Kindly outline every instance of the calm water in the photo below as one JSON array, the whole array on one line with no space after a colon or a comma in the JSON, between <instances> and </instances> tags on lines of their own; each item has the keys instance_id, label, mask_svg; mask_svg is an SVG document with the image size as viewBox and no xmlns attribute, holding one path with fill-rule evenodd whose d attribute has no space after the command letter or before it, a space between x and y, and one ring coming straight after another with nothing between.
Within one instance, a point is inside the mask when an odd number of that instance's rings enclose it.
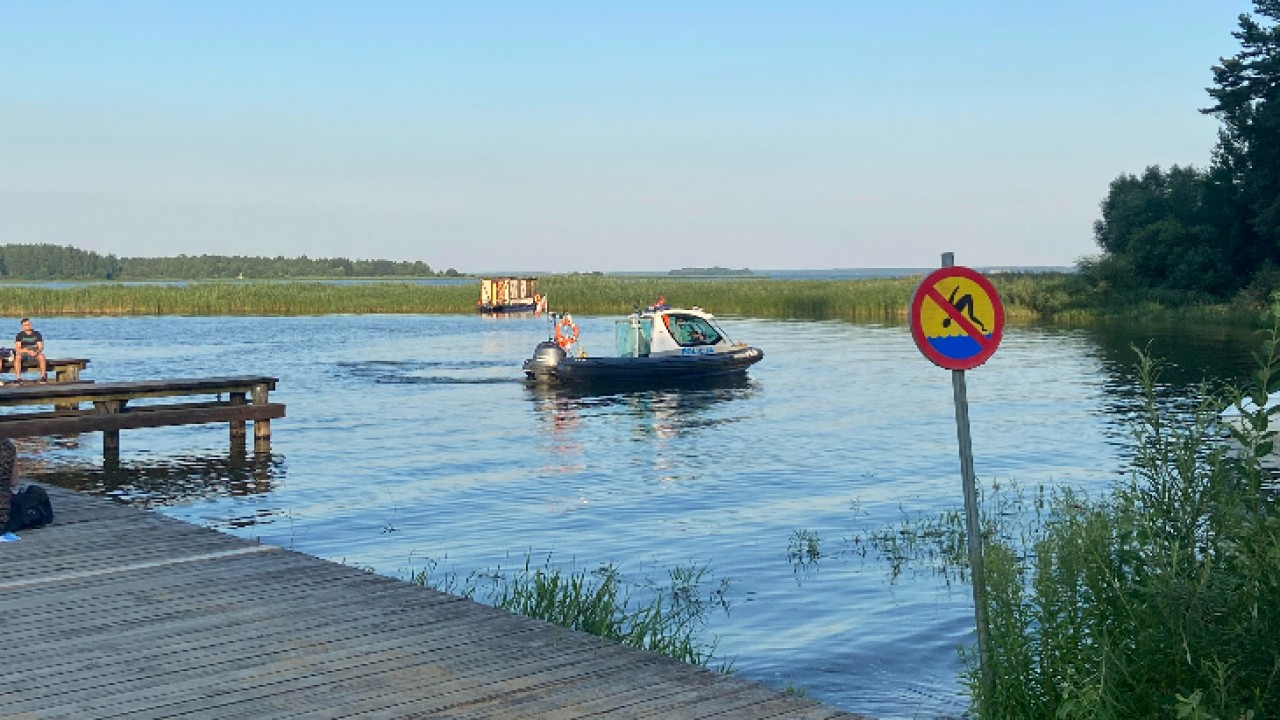
<instances>
[{"instance_id":1,"label":"calm water","mask_svg":"<svg viewBox=\"0 0 1280 720\"><path fill-rule=\"evenodd\" d=\"M520 381L520 364L547 332L541 319L465 316L327 316L296 318L138 318L36 319L53 355L90 357L88 377L103 380L265 372L281 379L273 398L288 405L288 418L275 422L270 458L230 457L225 426L124 431L120 469L103 469L99 437L27 442L23 449L34 478L104 493L203 525L401 578L431 562L459 574L522 564L526 555L564 567L589 568L613 562L634 582L662 581L669 567L708 564L715 579L729 579L729 613L712 615L708 636L718 638L717 664L730 660L741 675L781 687L792 684L824 702L878 717L958 715L966 706L956 647L973 641L970 591L924 570L891 580L886 568L855 553L848 538L911 514L962 507L950 374L922 358L905 327L725 319L729 334L767 351L742 388L575 398L529 390ZM1129 343L1155 334L1154 349L1171 360L1165 392L1176 397L1201 378L1238 378L1246 372L1253 339L1241 331L1159 332L1010 328L996 357L967 375L976 470L982 483L1065 484L1100 491L1124 472L1134 381ZM800 569L788 559L789 540L800 529L821 537L823 558ZM609 354L612 318L579 318L588 352Z\"/></svg>"}]
</instances>

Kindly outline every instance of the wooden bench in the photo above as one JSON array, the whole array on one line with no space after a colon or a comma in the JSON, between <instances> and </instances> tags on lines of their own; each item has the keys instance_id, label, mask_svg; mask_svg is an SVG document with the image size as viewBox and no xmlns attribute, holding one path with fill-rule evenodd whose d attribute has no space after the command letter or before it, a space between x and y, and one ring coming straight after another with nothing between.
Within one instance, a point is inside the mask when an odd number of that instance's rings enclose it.
<instances>
[{"instance_id":1,"label":"wooden bench","mask_svg":"<svg viewBox=\"0 0 1280 720\"><path fill-rule=\"evenodd\" d=\"M254 452L269 452L270 420L285 417L285 405L269 402L268 392L276 387L277 378L262 376L229 376L98 383L80 382L0 386L0 408L13 408L8 411L0 411L0 437L20 437L103 432L104 458L119 459L119 430L149 427L230 422L232 443L243 442L246 436L246 422L254 422ZM137 400L176 399L177 402L130 404ZM54 410L28 410L38 406L52 406Z\"/></svg>"},{"instance_id":2,"label":"wooden bench","mask_svg":"<svg viewBox=\"0 0 1280 720\"><path fill-rule=\"evenodd\" d=\"M79 381L81 372L89 363L89 359L77 358L46 358L46 369L53 382L72 382ZM24 371L39 369L36 361L28 357L24 357L23 364ZM4 370L0 374L0 381L9 382L9 378L5 375L12 372L12 365L11 360L6 360Z\"/></svg>"}]
</instances>

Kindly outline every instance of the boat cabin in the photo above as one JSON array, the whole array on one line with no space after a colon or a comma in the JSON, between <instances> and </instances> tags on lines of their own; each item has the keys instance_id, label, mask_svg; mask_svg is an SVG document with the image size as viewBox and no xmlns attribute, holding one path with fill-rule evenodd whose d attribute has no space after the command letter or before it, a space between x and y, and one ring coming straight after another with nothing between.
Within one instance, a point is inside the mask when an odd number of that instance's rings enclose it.
<instances>
[{"instance_id":1,"label":"boat cabin","mask_svg":"<svg viewBox=\"0 0 1280 720\"><path fill-rule=\"evenodd\" d=\"M539 312L545 309L545 299L539 294L537 289L538 279L534 277L496 277L481 279L480 297L476 304L478 312L497 313L520 312Z\"/></svg>"},{"instance_id":2,"label":"boat cabin","mask_svg":"<svg viewBox=\"0 0 1280 720\"><path fill-rule=\"evenodd\" d=\"M689 355L712 354L735 346L711 315L698 308L685 309L673 308L650 308L618 321L615 326L615 341L617 356L622 357L654 357L674 355Z\"/></svg>"}]
</instances>

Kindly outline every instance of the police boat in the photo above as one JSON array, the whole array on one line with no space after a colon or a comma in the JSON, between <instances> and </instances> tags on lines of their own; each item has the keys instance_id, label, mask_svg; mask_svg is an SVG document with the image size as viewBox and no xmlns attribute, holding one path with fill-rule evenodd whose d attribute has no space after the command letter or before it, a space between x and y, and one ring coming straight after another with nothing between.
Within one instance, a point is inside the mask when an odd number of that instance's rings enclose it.
<instances>
[{"instance_id":1,"label":"police boat","mask_svg":"<svg viewBox=\"0 0 1280 720\"><path fill-rule=\"evenodd\" d=\"M535 385L586 388L681 386L708 384L744 376L747 368L764 358L761 349L732 341L712 315L700 308L673 308L660 302L615 322L614 338L616 356L588 356L578 343L578 327L570 315L551 314L551 337L536 346L532 357L524 361L523 368L528 382Z\"/></svg>"}]
</instances>

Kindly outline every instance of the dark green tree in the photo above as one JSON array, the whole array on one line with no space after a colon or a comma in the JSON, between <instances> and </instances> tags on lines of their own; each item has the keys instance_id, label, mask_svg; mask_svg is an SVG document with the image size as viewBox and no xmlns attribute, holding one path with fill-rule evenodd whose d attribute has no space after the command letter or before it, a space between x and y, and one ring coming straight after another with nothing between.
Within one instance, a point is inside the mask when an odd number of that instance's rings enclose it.
<instances>
[{"instance_id":1,"label":"dark green tree","mask_svg":"<svg viewBox=\"0 0 1280 720\"><path fill-rule=\"evenodd\" d=\"M80 250L72 247L47 244L13 244L0 246L0 265L4 277L26 280L77 279L114 279L120 274L120 263L114 255L103 256L93 252Z\"/></svg>"},{"instance_id":2,"label":"dark green tree","mask_svg":"<svg viewBox=\"0 0 1280 720\"><path fill-rule=\"evenodd\" d=\"M1231 194L1238 195L1238 206L1248 214L1233 229L1233 241L1245 262L1254 264L1255 271L1262 263L1280 262L1280 95L1280 0L1254 0L1255 13L1263 22L1248 14L1239 16L1239 29L1232 34L1241 44L1241 51L1213 67L1214 86L1207 89L1215 104L1201 111L1219 119L1222 123L1214 159L1215 169L1220 171L1219 181L1230 186Z\"/></svg>"},{"instance_id":3,"label":"dark green tree","mask_svg":"<svg viewBox=\"0 0 1280 720\"><path fill-rule=\"evenodd\" d=\"M1229 243L1219 224L1222 220L1215 203L1218 199L1208 173L1195 168L1175 166L1166 173L1157 166L1148 167L1142 176L1122 175L1111 182L1109 194L1101 203L1102 218L1094 223L1095 240L1115 265L1122 263L1143 286L1216 293L1237 289L1239 280L1232 272Z\"/></svg>"},{"instance_id":4,"label":"dark green tree","mask_svg":"<svg viewBox=\"0 0 1280 720\"><path fill-rule=\"evenodd\" d=\"M1212 68L1215 85L1207 90L1215 104L1202 110L1223 122L1209 170L1174 166L1166 173L1157 166L1148 167L1141 177L1124 174L1112 182L1107 196L1101 203L1102 217L1094 224L1095 239L1103 252L1102 259L1081 262L1082 274L1113 287L1160 288L1225 296L1251 285L1257 291L1280 264L1280 102L1280 0L1253 0L1257 16L1242 13L1234 37L1241 42L1241 51Z\"/></svg>"}]
</instances>

